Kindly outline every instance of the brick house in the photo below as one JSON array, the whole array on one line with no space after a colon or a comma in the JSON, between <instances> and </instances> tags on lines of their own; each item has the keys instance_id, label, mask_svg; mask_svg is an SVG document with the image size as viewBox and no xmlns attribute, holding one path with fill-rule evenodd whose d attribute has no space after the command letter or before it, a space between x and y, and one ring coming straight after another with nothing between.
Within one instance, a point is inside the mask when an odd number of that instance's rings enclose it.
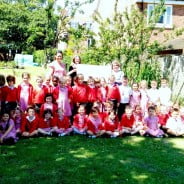
<instances>
[{"instance_id":1,"label":"brick house","mask_svg":"<svg viewBox=\"0 0 184 184\"><path fill-rule=\"evenodd\" d=\"M175 49L184 49L184 34L181 35L176 38L168 38L167 36L171 35L174 29L177 29L184 28L184 0L166 0L165 3L166 10L165 12L160 18L152 35L151 40L152 41L156 40L161 43L165 44L165 46ZM150 13L154 8L155 4L156 4L160 1L158 0L134 0L134 3L136 3L140 10L141 11L147 9L147 17L149 17ZM162 31L161 32L159 28L161 28Z\"/></svg>"}]
</instances>

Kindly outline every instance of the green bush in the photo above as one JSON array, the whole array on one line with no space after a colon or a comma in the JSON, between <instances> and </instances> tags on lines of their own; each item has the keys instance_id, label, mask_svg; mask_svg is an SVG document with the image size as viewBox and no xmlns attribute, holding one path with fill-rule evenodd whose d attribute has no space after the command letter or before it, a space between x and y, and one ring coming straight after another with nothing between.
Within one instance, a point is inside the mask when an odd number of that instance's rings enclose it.
<instances>
[{"instance_id":1,"label":"green bush","mask_svg":"<svg viewBox=\"0 0 184 184\"><path fill-rule=\"evenodd\" d=\"M16 63L13 61L1 61L0 64L0 68L15 68L16 67Z\"/></svg>"},{"instance_id":2,"label":"green bush","mask_svg":"<svg viewBox=\"0 0 184 184\"><path fill-rule=\"evenodd\" d=\"M34 62L38 64L40 66L44 64L46 60L45 51L43 50L36 50L38 51L34 51L33 55L34 59Z\"/></svg>"}]
</instances>

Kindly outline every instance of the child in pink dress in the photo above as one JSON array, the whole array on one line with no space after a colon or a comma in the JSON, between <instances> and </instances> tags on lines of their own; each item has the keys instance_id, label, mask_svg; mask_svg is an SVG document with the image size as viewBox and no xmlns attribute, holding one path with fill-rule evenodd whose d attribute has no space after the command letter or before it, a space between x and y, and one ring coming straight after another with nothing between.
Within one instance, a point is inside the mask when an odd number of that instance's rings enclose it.
<instances>
[{"instance_id":1,"label":"child in pink dress","mask_svg":"<svg viewBox=\"0 0 184 184\"><path fill-rule=\"evenodd\" d=\"M139 133L142 137L145 133L145 130L148 128L144 125L143 120L143 115L142 110L140 105L136 105L135 108L134 112L133 113L135 120L135 124L134 122L132 134L134 134Z\"/></svg>"},{"instance_id":2,"label":"child in pink dress","mask_svg":"<svg viewBox=\"0 0 184 184\"><path fill-rule=\"evenodd\" d=\"M86 134L87 123L88 119L86 113L85 107L84 105L80 105L78 109L78 115L77 113L74 117L72 128L73 128L73 132L77 134L84 135Z\"/></svg>"},{"instance_id":3,"label":"child in pink dress","mask_svg":"<svg viewBox=\"0 0 184 184\"><path fill-rule=\"evenodd\" d=\"M103 123L101 118L99 114L99 109L94 107L91 110L90 114L88 118L87 125L87 132L90 138L95 138L100 136L104 134L105 132L103 127Z\"/></svg>"},{"instance_id":4,"label":"child in pink dress","mask_svg":"<svg viewBox=\"0 0 184 184\"><path fill-rule=\"evenodd\" d=\"M62 109L58 109L58 113L56 118L55 119L55 120L57 124L57 128L56 133L59 135L57 136L61 136L70 135L70 134L73 130L71 127L70 119L66 116L64 116Z\"/></svg>"},{"instance_id":5,"label":"child in pink dress","mask_svg":"<svg viewBox=\"0 0 184 184\"><path fill-rule=\"evenodd\" d=\"M0 144L14 144L18 140L16 136L16 131L15 127L14 122L10 117L9 113L5 112L2 115L1 119L0 120Z\"/></svg>"},{"instance_id":6,"label":"child in pink dress","mask_svg":"<svg viewBox=\"0 0 184 184\"><path fill-rule=\"evenodd\" d=\"M132 86L132 94L130 98L130 104L133 109L135 109L135 106L140 105L141 97L141 91L140 93L138 83L133 83Z\"/></svg>"},{"instance_id":7,"label":"child in pink dress","mask_svg":"<svg viewBox=\"0 0 184 184\"><path fill-rule=\"evenodd\" d=\"M56 88L55 89L53 92L54 97L56 100L58 107L59 108L61 108L63 110L64 116L68 116L68 117L72 115L70 103L71 100L69 98L70 95L67 87L66 86L66 81L64 77L63 77L61 78L60 78L59 82L59 86Z\"/></svg>"},{"instance_id":8,"label":"child in pink dress","mask_svg":"<svg viewBox=\"0 0 184 184\"><path fill-rule=\"evenodd\" d=\"M30 106L32 103L33 90L33 86L29 83L30 78L30 74L26 72L25 71L22 75L23 82L19 85L18 86L18 93L19 105L22 111L25 112L27 109L29 104Z\"/></svg>"},{"instance_id":9,"label":"child in pink dress","mask_svg":"<svg viewBox=\"0 0 184 184\"><path fill-rule=\"evenodd\" d=\"M21 132L20 128L21 126L22 121L24 117L24 115L20 109L18 108L16 108L14 114L13 115L13 119L15 123L15 127L17 135L19 135Z\"/></svg>"},{"instance_id":10,"label":"child in pink dress","mask_svg":"<svg viewBox=\"0 0 184 184\"><path fill-rule=\"evenodd\" d=\"M159 138L164 136L164 132L159 128L159 119L157 115L156 117L156 111L155 107L151 106L148 109L148 118L147 116L144 120L144 122L147 127L146 134L154 137L159 137Z\"/></svg>"},{"instance_id":11,"label":"child in pink dress","mask_svg":"<svg viewBox=\"0 0 184 184\"><path fill-rule=\"evenodd\" d=\"M101 97L100 100L102 104L102 108L101 111L104 112L105 110L105 103L107 100L107 96L108 88L105 78L102 77L100 80L100 85L98 89L98 93L100 93L97 95Z\"/></svg>"},{"instance_id":12,"label":"child in pink dress","mask_svg":"<svg viewBox=\"0 0 184 184\"><path fill-rule=\"evenodd\" d=\"M141 94L141 98L140 103L142 111L144 116L147 115L148 103L149 99L148 95L147 82L146 80L142 80L140 83L140 89L139 90Z\"/></svg>"}]
</instances>

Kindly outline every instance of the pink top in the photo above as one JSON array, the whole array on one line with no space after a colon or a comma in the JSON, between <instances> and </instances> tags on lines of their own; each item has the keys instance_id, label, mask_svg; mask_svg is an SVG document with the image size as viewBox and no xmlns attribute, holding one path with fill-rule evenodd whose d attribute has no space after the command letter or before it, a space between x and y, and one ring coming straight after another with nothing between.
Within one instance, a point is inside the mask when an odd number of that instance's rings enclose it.
<instances>
[{"instance_id":1,"label":"pink top","mask_svg":"<svg viewBox=\"0 0 184 184\"><path fill-rule=\"evenodd\" d=\"M145 118L144 121L146 124L148 128L155 130L159 129L158 122L159 124L159 118L157 116L153 116L149 117L149 116Z\"/></svg>"},{"instance_id":2,"label":"pink top","mask_svg":"<svg viewBox=\"0 0 184 184\"><path fill-rule=\"evenodd\" d=\"M60 78L61 77L65 76L66 75L66 71L65 64L64 63L60 63L57 61L53 61L50 65L49 63L49 67L53 69L53 72L51 74L52 76L56 76Z\"/></svg>"},{"instance_id":3,"label":"pink top","mask_svg":"<svg viewBox=\"0 0 184 184\"><path fill-rule=\"evenodd\" d=\"M133 109L134 108L135 108L136 105L140 105L141 96L141 92L139 91L132 91L132 94L130 98L130 103Z\"/></svg>"}]
</instances>

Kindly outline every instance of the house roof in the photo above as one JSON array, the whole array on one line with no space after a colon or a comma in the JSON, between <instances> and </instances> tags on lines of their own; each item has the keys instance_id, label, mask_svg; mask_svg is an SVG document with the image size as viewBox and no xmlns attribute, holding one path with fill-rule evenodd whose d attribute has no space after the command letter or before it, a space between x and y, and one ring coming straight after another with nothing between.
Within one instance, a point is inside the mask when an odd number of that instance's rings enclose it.
<instances>
[{"instance_id":1,"label":"house roof","mask_svg":"<svg viewBox=\"0 0 184 184\"><path fill-rule=\"evenodd\" d=\"M184 5L184 0L166 0L165 3L166 4L179 5ZM159 0L135 0L135 3L158 3L161 1Z\"/></svg>"}]
</instances>

